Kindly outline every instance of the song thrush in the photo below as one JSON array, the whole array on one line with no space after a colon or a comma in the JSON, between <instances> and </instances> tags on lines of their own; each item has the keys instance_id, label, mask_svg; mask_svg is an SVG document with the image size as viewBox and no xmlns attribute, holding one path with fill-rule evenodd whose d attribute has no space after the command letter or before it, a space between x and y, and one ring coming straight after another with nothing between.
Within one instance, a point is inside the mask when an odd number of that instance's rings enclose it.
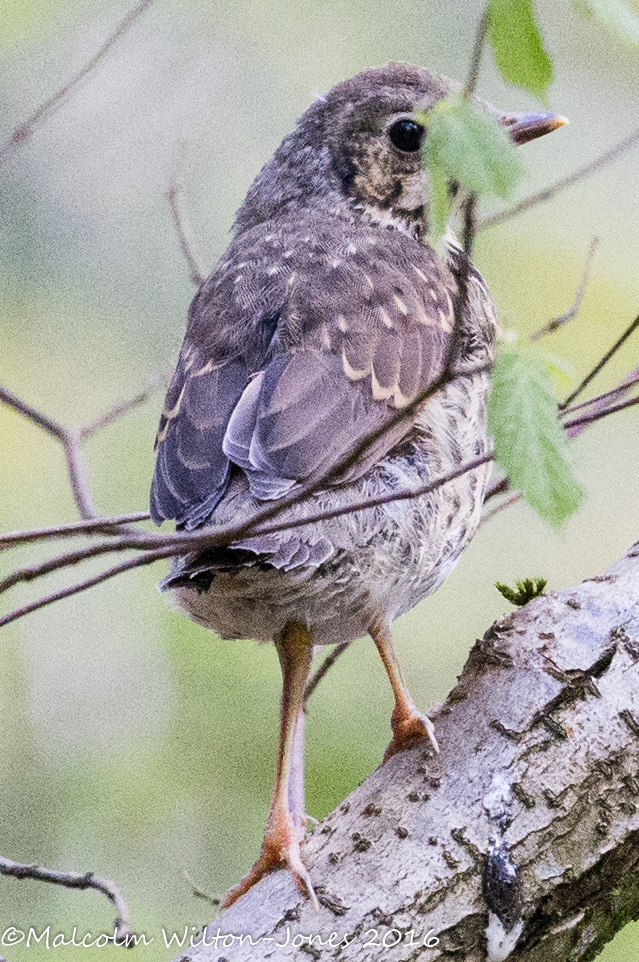
<instances>
[{"instance_id":1,"label":"song thrush","mask_svg":"<svg viewBox=\"0 0 639 962\"><path fill-rule=\"evenodd\" d=\"M429 131L414 116L461 87L416 67L395 64L361 72L314 102L257 177L236 216L233 241L191 303L186 334L159 427L150 511L156 524L171 518L184 530L247 520L264 505L319 477L375 430L378 436L341 474L283 513L279 531L243 539L226 549L201 552L177 560L162 587L174 591L180 609L224 638L249 638L275 642L283 677L279 750L275 788L261 854L248 876L226 896L229 906L271 868L285 863L315 902L314 891L300 855L301 819L289 806L291 752L314 647L372 635L393 688L392 738L385 759L426 735L436 747L431 721L417 709L402 681L390 634L390 624L443 583L478 526L488 470L484 465L423 496L291 527L287 524L361 500L422 484L488 451L485 404L496 329L495 306L479 273L468 267L464 307L454 330L461 252L453 241L442 258L428 246L427 176L421 164L421 146ZM553 114L502 116L515 142L524 142L562 125ZM387 424L441 376L446 361L456 376L403 420Z\"/></svg>"}]
</instances>

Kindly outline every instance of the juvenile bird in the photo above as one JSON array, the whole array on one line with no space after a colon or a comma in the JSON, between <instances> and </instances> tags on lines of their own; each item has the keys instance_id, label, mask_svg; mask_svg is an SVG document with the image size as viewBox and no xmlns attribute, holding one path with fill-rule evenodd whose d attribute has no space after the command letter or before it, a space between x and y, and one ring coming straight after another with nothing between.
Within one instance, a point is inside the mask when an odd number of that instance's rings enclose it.
<instances>
[{"instance_id":1,"label":"juvenile bird","mask_svg":"<svg viewBox=\"0 0 639 962\"><path fill-rule=\"evenodd\" d=\"M467 289L456 324L461 250L454 242L442 258L428 246L428 181L420 159L428 128L415 118L461 86L417 67L392 64L357 74L314 102L258 175L237 214L232 243L191 303L186 334L159 426L150 510L156 524L171 518L185 531L250 519L259 509L323 478L317 490L282 512L278 531L241 539L227 549L203 551L178 559L163 584L190 617L225 638L250 638L275 644L283 675L279 748L274 792L260 856L249 874L226 897L228 907L273 867L288 865L298 885L315 901L311 881L301 858L302 814L290 805L291 755L314 647L372 636L393 688L392 739L384 759L427 736L436 749L432 723L417 708L403 683L391 639L390 624L437 588L450 573L478 526L488 471L485 464L422 496L290 527L291 523L372 497L421 485L489 451L485 406L496 331L496 309L481 276L471 267L465 271ZM523 142L559 127L563 121L551 114L502 116L514 142ZM423 403L410 407L445 371L455 375Z\"/></svg>"}]
</instances>

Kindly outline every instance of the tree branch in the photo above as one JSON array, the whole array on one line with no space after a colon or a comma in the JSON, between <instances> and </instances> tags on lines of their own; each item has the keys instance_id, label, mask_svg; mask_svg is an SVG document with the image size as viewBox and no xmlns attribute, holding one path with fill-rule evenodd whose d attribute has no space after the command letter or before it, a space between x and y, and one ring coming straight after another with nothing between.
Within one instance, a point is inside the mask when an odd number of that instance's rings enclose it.
<instances>
[{"instance_id":1,"label":"tree branch","mask_svg":"<svg viewBox=\"0 0 639 962\"><path fill-rule=\"evenodd\" d=\"M65 456L71 489L80 516L84 519L92 519L96 514L88 482L86 467L80 449L80 433L77 429L69 428L25 402L7 388L0 386L0 400L35 424L57 440L62 446Z\"/></svg>"},{"instance_id":2,"label":"tree branch","mask_svg":"<svg viewBox=\"0 0 639 962\"><path fill-rule=\"evenodd\" d=\"M140 567L155 563L157 561L171 556L172 550L157 551L142 555L116 565L92 577L50 594L35 601L12 611L0 618L0 628L34 611L39 610L53 603L75 595L104 582L125 572Z\"/></svg>"},{"instance_id":3,"label":"tree branch","mask_svg":"<svg viewBox=\"0 0 639 962\"><path fill-rule=\"evenodd\" d=\"M172 372L166 371L153 376L144 387L132 397L115 403L111 408L92 422L79 429L80 440L83 441L94 435L129 413L137 407L145 403L158 389L169 381Z\"/></svg>"},{"instance_id":4,"label":"tree branch","mask_svg":"<svg viewBox=\"0 0 639 962\"><path fill-rule=\"evenodd\" d=\"M368 962L379 955L387 962L421 958L436 962L453 957L469 962L491 962L516 957L519 962L585 962L595 957L624 923L639 916L639 714L639 549L638 545L600 577L536 600L499 620L474 646L456 687L433 716L441 751L437 757L426 744L400 754L378 769L307 837L304 856L322 908L317 914L296 889L287 870L271 873L197 938L201 944L179 956L180 962L218 962L222 955L236 962L300 959L302 949L315 961Z\"/></svg>"},{"instance_id":5,"label":"tree branch","mask_svg":"<svg viewBox=\"0 0 639 962\"><path fill-rule=\"evenodd\" d=\"M182 253L187 264L192 282L198 287L203 283L207 275L200 266L199 259L195 253L195 244L189 222L182 204L182 196L183 186L182 171L184 160L185 144L181 141L176 151L167 197L174 227Z\"/></svg>"},{"instance_id":6,"label":"tree branch","mask_svg":"<svg viewBox=\"0 0 639 962\"><path fill-rule=\"evenodd\" d=\"M4 550L16 545L45 540L70 537L78 535L88 535L109 533L107 529L142 521L149 520L150 516L149 512L136 512L130 514L111 517L98 518L62 525L55 527L25 531L19 531L0 534L0 550Z\"/></svg>"},{"instance_id":7,"label":"tree branch","mask_svg":"<svg viewBox=\"0 0 639 962\"><path fill-rule=\"evenodd\" d=\"M564 313L552 319L531 335L530 340L534 342L551 333L558 329L576 317L579 311L585 295L592 265L597 248L600 242L598 237L592 238L584 266L581 281L576 293L571 307Z\"/></svg>"},{"instance_id":8,"label":"tree branch","mask_svg":"<svg viewBox=\"0 0 639 962\"><path fill-rule=\"evenodd\" d=\"M639 327L639 314L631 323L617 340L598 362L572 393L559 405L560 410L564 410L582 393L585 388L601 371L625 342Z\"/></svg>"},{"instance_id":9,"label":"tree branch","mask_svg":"<svg viewBox=\"0 0 639 962\"><path fill-rule=\"evenodd\" d=\"M544 189L531 195L512 207L485 218L480 223L478 227L479 231L501 224L527 211L540 204L553 199L565 190L603 169L618 159L639 143L639 128L636 128L633 132L589 163Z\"/></svg>"},{"instance_id":10,"label":"tree branch","mask_svg":"<svg viewBox=\"0 0 639 962\"><path fill-rule=\"evenodd\" d=\"M29 879L42 881L64 887L84 890L89 889L97 890L106 896L114 907L117 913L114 923L114 939L117 944L128 946L135 943L135 934L130 927L128 907L119 889L114 882L96 876L92 873L64 872L52 870L33 864L21 864L0 856L0 874L20 880Z\"/></svg>"},{"instance_id":11,"label":"tree branch","mask_svg":"<svg viewBox=\"0 0 639 962\"><path fill-rule=\"evenodd\" d=\"M32 135L36 129L50 117L54 111L68 101L79 85L91 74L110 51L124 37L146 9L150 6L153 0L141 0L124 18L109 36L96 53L78 72L49 98L40 105L26 120L15 129L10 137L0 148L0 165L5 162L15 149Z\"/></svg>"}]
</instances>

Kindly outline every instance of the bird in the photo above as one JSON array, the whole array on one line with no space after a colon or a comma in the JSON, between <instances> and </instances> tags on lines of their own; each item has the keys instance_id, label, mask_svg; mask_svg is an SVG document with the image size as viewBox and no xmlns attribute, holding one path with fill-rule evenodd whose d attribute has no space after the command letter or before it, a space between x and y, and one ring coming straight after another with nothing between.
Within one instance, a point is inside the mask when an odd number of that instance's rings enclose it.
<instances>
[{"instance_id":1,"label":"bird","mask_svg":"<svg viewBox=\"0 0 639 962\"><path fill-rule=\"evenodd\" d=\"M156 524L173 519L178 529L189 532L247 522L266 506L283 506L271 530L241 537L227 547L195 550L175 559L160 588L171 592L178 609L222 638L274 642L282 672L279 745L274 790L260 854L251 871L227 895L222 907L231 905L273 869L287 866L301 891L318 904L301 852L304 814L295 798L294 743L302 731L303 701L315 646L341 644L370 635L379 653L393 690L392 738L383 761L425 738L437 750L433 724L415 704L403 680L391 637L391 623L443 584L478 527L489 468L485 463L426 494L352 511L357 502L415 488L489 452L486 403L497 328L497 310L483 278L467 259L464 271L465 296L459 309L463 251L452 235L443 254L429 244L428 179L421 152L428 135L428 111L441 100L461 93L461 85L416 66L393 63L356 74L314 101L257 176L236 215L231 243L190 304L186 333L159 424L150 511ZM564 124L555 114L502 114L478 102L500 118L515 143L522 143Z\"/></svg>"}]
</instances>

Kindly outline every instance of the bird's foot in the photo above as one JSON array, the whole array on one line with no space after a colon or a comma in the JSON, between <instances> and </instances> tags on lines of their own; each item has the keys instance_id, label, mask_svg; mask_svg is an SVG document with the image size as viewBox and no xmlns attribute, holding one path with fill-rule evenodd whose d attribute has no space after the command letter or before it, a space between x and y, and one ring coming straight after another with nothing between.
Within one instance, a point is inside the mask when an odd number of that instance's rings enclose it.
<instances>
[{"instance_id":1,"label":"bird's foot","mask_svg":"<svg viewBox=\"0 0 639 962\"><path fill-rule=\"evenodd\" d=\"M289 813L284 813L271 825L269 819L260 855L250 871L240 882L229 891L221 905L221 909L227 909L239 899L267 874L273 869L288 867L299 890L308 897L315 909L319 911L319 904L311 883L310 877L301 857L300 844L303 832L295 826L295 821Z\"/></svg>"},{"instance_id":2,"label":"bird's foot","mask_svg":"<svg viewBox=\"0 0 639 962\"><path fill-rule=\"evenodd\" d=\"M392 712L391 723L393 737L384 755L382 764L384 763L397 753L413 747L416 743L424 738L428 738L435 752L439 753L439 749L434 732L434 726L430 719L415 708L398 718L396 711Z\"/></svg>"}]
</instances>

